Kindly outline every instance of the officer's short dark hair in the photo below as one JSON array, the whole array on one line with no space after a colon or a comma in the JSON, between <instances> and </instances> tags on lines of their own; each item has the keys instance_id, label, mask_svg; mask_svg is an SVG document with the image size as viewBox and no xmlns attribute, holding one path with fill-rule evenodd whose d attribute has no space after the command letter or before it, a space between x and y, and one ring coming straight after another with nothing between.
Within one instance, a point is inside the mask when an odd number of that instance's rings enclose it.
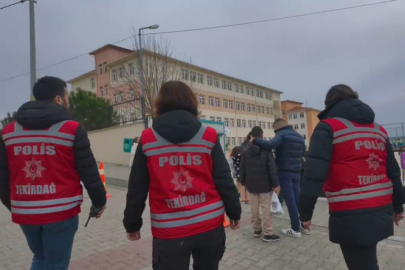
<instances>
[{"instance_id":1,"label":"officer's short dark hair","mask_svg":"<svg viewBox=\"0 0 405 270\"><path fill-rule=\"evenodd\" d=\"M251 136L255 138L260 138L263 134L264 133L262 128L260 126L257 126L253 127L253 128L251 132Z\"/></svg>"},{"instance_id":2,"label":"officer's short dark hair","mask_svg":"<svg viewBox=\"0 0 405 270\"><path fill-rule=\"evenodd\" d=\"M359 97L358 93L348 86L343 84L339 84L332 87L331 87L326 96L325 101L325 106L329 106L337 102L347 99L358 99Z\"/></svg>"},{"instance_id":3,"label":"officer's short dark hair","mask_svg":"<svg viewBox=\"0 0 405 270\"><path fill-rule=\"evenodd\" d=\"M65 89L67 85L65 81L56 77L46 76L41 78L35 83L35 84L33 88L33 94L36 100L41 101L50 101L54 100L56 96L61 96L62 98L65 94Z\"/></svg>"},{"instance_id":4,"label":"officer's short dark hair","mask_svg":"<svg viewBox=\"0 0 405 270\"><path fill-rule=\"evenodd\" d=\"M199 115L198 110L198 101L195 94L191 88L186 84L180 81L170 81L163 84L156 98L155 105L155 110L154 115L156 117L165 113L176 110L182 110L187 111L191 113L196 117Z\"/></svg>"}]
</instances>

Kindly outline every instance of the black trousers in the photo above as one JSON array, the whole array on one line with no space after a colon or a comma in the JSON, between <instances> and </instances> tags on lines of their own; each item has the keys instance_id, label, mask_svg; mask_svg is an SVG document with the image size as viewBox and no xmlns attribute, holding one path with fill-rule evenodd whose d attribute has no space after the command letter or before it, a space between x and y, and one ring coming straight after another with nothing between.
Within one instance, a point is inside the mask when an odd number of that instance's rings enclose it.
<instances>
[{"instance_id":1,"label":"black trousers","mask_svg":"<svg viewBox=\"0 0 405 270\"><path fill-rule=\"evenodd\" d=\"M349 270L379 270L377 256L377 244L367 247L363 247L351 246L341 245L341 249L346 262L347 266Z\"/></svg>"},{"instance_id":2,"label":"black trousers","mask_svg":"<svg viewBox=\"0 0 405 270\"><path fill-rule=\"evenodd\" d=\"M194 270L218 270L220 260L221 260L225 250L226 233L222 225L219 228L197 235L184 238L167 240L155 238L153 240L153 270L188 270L190 266L190 258L192 255L194 261L193 266Z\"/></svg>"}]
</instances>

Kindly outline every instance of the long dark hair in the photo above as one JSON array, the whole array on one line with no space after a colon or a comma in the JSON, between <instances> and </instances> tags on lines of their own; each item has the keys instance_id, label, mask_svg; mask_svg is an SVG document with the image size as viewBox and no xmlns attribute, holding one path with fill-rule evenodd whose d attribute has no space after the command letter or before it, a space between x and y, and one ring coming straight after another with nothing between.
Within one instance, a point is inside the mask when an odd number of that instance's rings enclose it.
<instances>
[{"instance_id":1,"label":"long dark hair","mask_svg":"<svg viewBox=\"0 0 405 270\"><path fill-rule=\"evenodd\" d=\"M233 157L241 153L242 153L244 147L242 146L237 146L233 148L231 152L230 156Z\"/></svg>"},{"instance_id":2,"label":"long dark hair","mask_svg":"<svg viewBox=\"0 0 405 270\"><path fill-rule=\"evenodd\" d=\"M325 106L328 107L334 104L335 103L343 100L352 98L353 99L358 99L359 97L358 93L348 86L343 84L339 84L341 85L336 85L332 87L331 87L326 96L325 101Z\"/></svg>"}]
</instances>

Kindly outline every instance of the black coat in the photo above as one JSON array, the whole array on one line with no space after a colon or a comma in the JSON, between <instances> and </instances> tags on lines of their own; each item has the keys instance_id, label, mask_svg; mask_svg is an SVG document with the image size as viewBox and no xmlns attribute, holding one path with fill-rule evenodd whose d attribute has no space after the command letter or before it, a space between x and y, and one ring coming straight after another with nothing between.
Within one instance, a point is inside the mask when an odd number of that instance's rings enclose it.
<instances>
[{"instance_id":1,"label":"black coat","mask_svg":"<svg viewBox=\"0 0 405 270\"><path fill-rule=\"evenodd\" d=\"M145 203L148 195L150 179L147 164L147 159L142 150L142 137L136 151L132 168L129 179L126 208L124 214L124 218L123 222L127 232L132 232L139 231L143 225L142 216L145 207ZM238 192L232 178L229 164L226 158L219 141L217 142L211 151L213 179L219 194L224 203L227 216L232 220L239 220L241 217L241 207ZM172 143L177 144L190 141L200 129L202 124L197 118L187 111L172 111L162 115L155 119L152 126L155 131L164 138Z\"/></svg>"},{"instance_id":2,"label":"black coat","mask_svg":"<svg viewBox=\"0 0 405 270\"><path fill-rule=\"evenodd\" d=\"M103 207L106 203L106 193L98 171L97 165L90 147L90 142L88 138L87 133L83 127L79 124L75 137L73 148L75 160L75 167L88 193L93 205L98 208ZM15 116L16 121L25 128L36 130L49 128L51 126L62 121L71 120L71 117L65 108L52 102L34 101L26 103L20 107ZM0 198L3 203L9 210L11 206L10 195L10 174L7 155L4 142L0 135Z\"/></svg>"},{"instance_id":3,"label":"black coat","mask_svg":"<svg viewBox=\"0 0 405 270\"><path fill-rule=\"evenodd\" d=\"M256 139L255 144L264 149L270 151L274 149L276 150L275 154L276 164L279 171L287 171L300 173L302 166L302 158L305 152L305 141L300 134L293 129L292 126L286 126L276 131L276 135L272 140L268 141L261 139Z\"/></svg>"},{"instance_id":4,"label":"black coat","mask_svg":"<svg viewBox=\"0 0 405 270\"><path fill-rule=\"evenodd\" d=\"M337 212L330 213L329 227L330 239L334 243L358 246L368 246L376 243L393 235L393 211L399 213L403 213L402 200L402 189L400 169L395 159L391 145L387 141L387 174L393 184L394 193L393 196L393 205L376 208L351 211ZM327 178L333 152L333 132L331 127L325 122L320 122L317 126L312 136L301 190L301 194L299 203L300 209L300 217L302 221L312 220L313 210L318 197ZM369 124L374 122L375 115L372 109L366 104L356 99L348 99L337 103L329 107L318 115L320 120L336 117L344 118L360 124Z\"/></svg>"},{"instance_id":5,"label":"black coat","mask_svg":"<svg viewBox=\"0 0 405 270\"><path fill-rule=\"evenodd\" d=\"M241 184L245 186L249 193L268 193L274 188L278 187L279 183L277 173L277 169L274 158L273 153L270 151L264 150L253 144L247 144L242 153L242 158L240 166L240 170Z\"/></svg>"}]
</instances>

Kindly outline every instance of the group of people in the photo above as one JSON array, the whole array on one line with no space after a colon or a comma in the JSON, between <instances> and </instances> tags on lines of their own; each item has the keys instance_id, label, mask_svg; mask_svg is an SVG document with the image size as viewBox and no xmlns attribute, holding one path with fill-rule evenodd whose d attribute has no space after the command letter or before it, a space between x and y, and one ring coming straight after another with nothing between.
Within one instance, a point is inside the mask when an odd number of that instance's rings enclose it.
<instances>
[{"instance_id":1,"label":"group of people","mask_svg":"<svg viewBox=\"0 0 405 270\"><path fill-rule=\"evenodd\" d=\"M374 122L374 113L370 107L358 99L358 95L348 86L338 85L331 88L326 95L324 111L319 114L320 121L312 136L302 184L300 180L305 146L303 138L281 119L275 120L276 137L269 141L263 140L263 130L259 127L253 128L248 141L233 156L239 187L246 187L248 194L239 193L234 183L229 166L214 128L203 126L199 120L198 99L188 85L179 81L169 81L162 85L154 104L154 120L151 128L144 130L136 148L129 180L123 223L130 241L141 239L142 217L148 195L149 199L153 244L153 269L188 270L192 255L195 270L216 270L225 250L226 236L223 224L224 214L228 216L233 230L240 229L241 202L251 204L253 229L252 237L263 236L263 240L269 242L281 240L273 231L270 209L271 194L280 188L288 209L292 227L282 230L283 235L300 238L302 233L310 233L314 206L323 188L329 204L330 212L329 232L331 241L340 245L349 270L377 270L378 266L376 250L378 242L393 235L393 225L404 219L400 170L384 128ZM19 224L34 255L31 270L55 269L68 270L74 236L78 228L78 216L83 198L80 180L84 183L92 203L92 213L99 218L105 210L106 196L85 130L79 123L72 120L68 113L69 101L65 82L55 77L43 77L34 86L35 100L24 104L17 112L15 121L4 128L0 137L0 200L11 212L13 222ZM261 206L263 213L263 222L258 212Z\"/></svg>"}]
</instances>

